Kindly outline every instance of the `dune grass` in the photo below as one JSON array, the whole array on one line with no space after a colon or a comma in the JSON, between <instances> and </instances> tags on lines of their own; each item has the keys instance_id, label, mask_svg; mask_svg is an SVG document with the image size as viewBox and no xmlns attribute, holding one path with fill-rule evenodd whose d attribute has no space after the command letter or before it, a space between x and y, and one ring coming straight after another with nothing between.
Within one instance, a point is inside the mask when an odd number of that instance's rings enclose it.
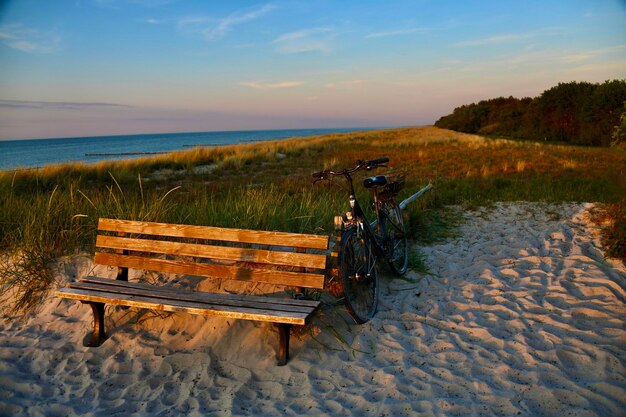
<instances>
[{"instance_id":1,"label":"dune grass","mask_svg":"<svg viewBox=\"0 0 626 417\"><path fill-rule=\"evenodd\" d=\"M428 241L447 233L444 206L461 204L469 208L499 201L590 201L619 205L620 197L626 195L625 150L621 148L591 148L487 138L430 127L334 134L306 138L219 147L199 148L152 157L94 164L62 164L39 169L0 173L0 250L3 254L0 266L0 298L12 298L15 314L34 309L55 283L51 265L59 257L93 249L97 218L106 217L229 227L328 234L332 232L333 216L346 210L346 195L341 183L312 185L311 173L322 169L348 167L357 160L389 156L392 168L387 171L407 175L407 186L399 198L405 197L431 181L436 189L410 206L408 215L412 237ZM368 201L367 191L360 189L360 202ZM623 216L617 222L616 230L623 230ZM614 251L614 256L624 256L623 247Z\"/></svg>"}]
</instances>

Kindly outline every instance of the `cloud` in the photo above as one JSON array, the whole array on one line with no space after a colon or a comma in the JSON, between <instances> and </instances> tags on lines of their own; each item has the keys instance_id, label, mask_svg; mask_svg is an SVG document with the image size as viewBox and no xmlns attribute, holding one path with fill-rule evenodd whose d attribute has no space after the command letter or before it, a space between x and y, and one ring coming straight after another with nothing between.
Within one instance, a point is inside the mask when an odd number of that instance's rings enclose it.
<instances>
[{"instance_id":1,"label":"cloud","mask_svg":"<svg viewBox=\"0 0 626 417\"><path fill-rule=\"evenodd\" d=\"M575 63L589 60L589 59L593 58L594 55L587 53L573 53L568 55L564 55L558 58L561 61L565 63Z\"/></svg>"},{"instance_id":2,"label":"cloud","mask_svg":"<svg viewBox=\"0 0 626 417\"><path fill-rule=\"evenodd\" d=\"M524 52L510 51L504 54L486 59L479 59L469 58L465 60L443 61L441 66L434 70L421 73L420 79L434 79L447 80L452 84L458 82L461 87L476 85L482 80L487 79L492 80L490 84L484 87L488 89L503 85L505 81L515 80L511 88L518 88L505 94L530 94L537 85L548 85L573 79L585 79L591 81L601 81L614 78L622 78L626 70L626 61L623 57L626 45L616 45L611 47L592 49L573 49L567 50L552 47Z\"/></svg>"},{"instance_id":3,"label":"cloud","mask_svg":"<svg viewBox=\"0 0 626 417\"><path fill-rule=\"evenodd\" d=\"M579 79L591 79L595 78L599 80L616 79L623 79L623 74L626 73L626 60L622 59L623 60L618 60L600 63L591 63L577 66L573 66L568 70L568 74L574 78Z\"/></svg>"},{"instance_id":4,"label":"cloud","mask_svg":"<svg viewBox=\"0 0 626 417\"><path fill-rule=\"evenodd\" d=\"M467 41L460 42L453 45L459 47L474 46L485 46L516 42L523 40L530 39L536 35L530 34L503 34L486 38Z\"/></svg>"},{"instance_id":5,"label":"cloud","mask_svg":"<svg viewBox=\"0 0 626 417\"><path fill-rule=\"evenodd\" d=\"M552 28L549 27L536 30L526 33L510 33L500 34L484 38L459 42L453 45L459 47L485 46L514 43L539 37L561 34L563 29L557 28Z\"/></svg>"},{"instance_id":6,"label":"cloud","mask_svg":"<svg viewBox=\"0 0 626 417\"><path fill-rule=\"evenodd\" d=\"M98 6L115 9L119 9L128 5L135 5L143 7L152 8L165 6L172 3L177 0L95 0L95 2Z\"/></svg>"},{"instance_id":7,"label":"cloud","mask_svg":"<svg viewBox=\"0 0 626 417\"><path fill-rule=\"evenodd\" d=\"M416 33L421 32L425 32L429 29L421 28L406 28L408 29L391 30L371 33L365 36L365 38L379 38L399 36L407 35Z\"/></svg>"},{"instance_id":8,"label":"cloud","mask_svg":"<svg viewBox=\"0 0 626 417\"><path fill-rule=\"evenodd\" d=\"M9 24L0 27L0 41L7 47L24 52L31 53L52 53L59 49L61 42L61 37L56 33L52 31L45 31L29 28L19 24Z\"/></svg>"},{"instance_id":9,"label":"cloud","mask_svg":"<svg viewBox=\"0 0 626 417\"><path fill-rule=\"evenodd\" d=\"M605 48L582 50L563 55L554 54L557 60L567 64L573 64L581 62L594 60L601 57L607 58L614 54L618 58L622 57L624 52L622 51L626 50L626 44L622 45L609 46Z\"/></svg>"},{"instance_id":10,"label":"cloud","mask_svg":"<svg viewBox=\"0 0 626 417\"><path fill-rule=\"evenodd\" d=\"M60 102L38 101L8 100L0 100L0 108L14 108L37 109L75 109L77 110L89 108L131 108L131 106L120 104L97 102Z\"/></svg>"},{"instance_id":11,"label":"cloud","mask_svg":"<svg viewBox=\"0 0 626 417\"><path fill-rule=\"evenodd\" d=\"M191 28L195 32L200 33L206 40L210 42L218 40L225 36L235 26L257 19L275 9L275 5L267 4L252 10L244 12L240 11L232 14L224 18L216 19L209 18L205 16L195 16L179 19L177 23L179 27L187 29Z\"/></svg>"},{"instance_id":12,"label":"cloud","mask_svg":"<svg viewBox=\"0 0 626 417\"><path fill-rule=\"evenodd\" d=\"M559 56L558 59L559 60L566 63L573 63L586 61L602 56L617 54L621 56L626 48L626 43L621 45L617 45L604 48L600 48L588 50L581 50L568 54Z\"/></svg>"},{"instance_id":13,"label":"cloud","mask_svg":"<svg viewBox=\"0 0 626 417\"><path fill-rule=\"evenodd\" d=\"M324 88L331 90L342 88L344 89L353 87L358 86L364 84L365 80L355 79L353 80L349 80L334 82L330 82L324 85Z\"/></svg>"},{"instance_id":14,"label":"cloud","mask_svg":"<svg viewBox=\"0 0 626 417\"><path fill-rule=\"evenodd\" d=\"M281 89L298 87L304 85L304 82L298 81L286 81L274 83L268 83L256 81L250 81L248 82L240 82L239 85L240 85L257 89L266 90Z\"/></svg>"},{"instance_id":15,"label":"cloud","mask_svg":"<svg viewBox=\"0 0 626 417\"><path fill-rule=\"evenodd\" d=\"M203 16L189 16L182 18L178 19L176 23L179 27L184 28L197 25L202 25L207 23L211 20L207 17Z\"/></svg>"},{"instance_id":16,"label":"cloud","mask_svg":"<svg viewBox=\"0 0 626 417\"><path fill-rule=\"evenodd\" d=\"M277 51L284 53L300 53L313 51L330 52L332 49L330 45L335 32L332 28L321 27L317 28L302 30L285 34L275 39L273 42L277 47Z\"/></svg>"}]
</instances>

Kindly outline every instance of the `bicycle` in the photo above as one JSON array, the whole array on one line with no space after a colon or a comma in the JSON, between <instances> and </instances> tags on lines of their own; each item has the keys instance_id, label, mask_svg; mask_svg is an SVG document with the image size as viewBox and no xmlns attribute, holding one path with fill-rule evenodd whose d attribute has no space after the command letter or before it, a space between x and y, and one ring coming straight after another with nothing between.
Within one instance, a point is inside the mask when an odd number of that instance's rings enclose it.
<instances>
[{"instance_id":1,"label":"bicycle","mask_svg":"<svg viewBox=\"0 0 626 417\"><path fill-rule=\"evenodd\" d=\"M394 272L398 275L405 274L408 264L408 250L406 233L401 208L393 199L404 187L404 177L392 182L385 174L366 178L363 184L372 194L376 220L370 223L356 197L352 174L361 170L372 170L379 167L385 167L390 158L383 157L373 160L357 161L355 166L338 171L326 170L314 173L314 183L337 176L344 176L348 185L350 210L344 216L335 216L335 227L343 231L341 238L341 248L339 260L340 274L344 292L344 298L347 309L355 321L360 324L367 322L375 314L377 307L379 286L376 266L377 258L385 258Z\"/></svg>"}]
</instances>

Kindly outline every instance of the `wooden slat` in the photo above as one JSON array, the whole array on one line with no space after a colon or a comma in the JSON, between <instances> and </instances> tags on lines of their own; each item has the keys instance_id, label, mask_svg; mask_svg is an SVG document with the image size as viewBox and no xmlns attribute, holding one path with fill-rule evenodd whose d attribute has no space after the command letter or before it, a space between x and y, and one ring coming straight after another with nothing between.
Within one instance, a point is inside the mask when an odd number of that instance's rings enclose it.
<instances>
[{"instance_id":1,"label":"wooden slat","mask_svg":"<svg viewBox=\"0 0 626 417\"><path fill-rule=\"evenodd\" d=\"M228 307L176 300L165 300L158 298L127 295L70 288L63 288L55 292L55 296L85 301L119 305L124 305L139 308L143 308L161 311L180 312L208 316L217 316L260 321L301 325L306 323L307 314L299 313L289 313L278 311L269 311L240 307Z\"/></svg>"},{"instance_id":2,"label":"wooden slat","mask_svg":"<svg viewBox=\"0 0 626 417\"><path fill-rule=\"evenodd\" d=\"M96 252L94 262L103 265L117 266L168 273L183 274L255 282L260 282L279 285L296 286L311 288L324 288L324 275L318 274L267 270L212 264L205 264L167 260L128 255L123 255L108 253Z\"/></svg>"},{"instance_id":3,"label":"wooden slat","mask_svg":"<svg viewBox=\"0 0 626 417\"><path fill-rule=\"evenodd\" d=\"M228 294L207 293L186 291L185 292L175 291L153 291L149 289L127 288L116 286L112 286L83 282L75 282L68 285L69 288L85 290L86 291L107 293L141 297L149 297L161 300L165 303L173 301L185 301L208 305L209 307L216 306L221 306L227 309L237 308L256 309L271 312L282 312L290 314L311 314L314 308L303 305L288 305L280 303L273 303L271 298L256 296L250 296L246 299L235 298Z\"/></svg>"},{"instance_id":4,"label":"wooden slat","mask_svg":"<svg viewBox=\"0 0 626 417\"><path fill-rule=\"evenodd\" d=\"M145 252L217 259L287 266L303 267L319 269L324 269L326 265L326 256L322 255L241 248L214 246L209 245L145 239L138 239L113 236L99 235L96 242L96 247L120 250L125 249L133 251Z\"/></svg>"},{"instance_id":5,"label":"wooden slat","mask_svg":"<svg viewBox=\"0 0 626 417\"><path fill-rule=\"evenodd\" d=\"M101 283L79 281L70 283L67 287L78 289L88 290L157 298L167 300L177 300L186 301L216 305L262 309L270 311L279 311L310 314L318 306L294 303L292 304L281 303L282 299L250 295L248 296L235 296L231 294L221 294L202 292L194 292L186 290L182 291L171 288L167 289L159 287L160 291L154 291L155 287L147 284L142 284L142 287L128 286L113 286Z\"/></svg>"},{"instance_id":6,"label":"wooden slat","mask_svg":"<svg viewBox=\"0 0 626 417\"><path fill-rule=\"evenodd\" d=\"M145 222L99 218L99 230L153 235L161 236L191 238L268 245L297 247L326 250L328 246L328 236L279 232L259 231L203 226L183 225L149 222Z\"/></svg>"},{"instance_id":7,"label":"wooden slat","mask_svg":"<svg viewBox=\"0 0 626 417\"><path fill-rule=\"evenodd\" d=\"M102 285L108 287L114 287L138 289L148 289L155 293L161 292L166 294L170 294L175 291L177 293L188 293L191 291L185 290L180 290L143 283L122 281L108 278L94 277L86 277L79 280L83 283L92 283ZM250 300L250 297L259 297L263 300L271 300L271 304L282 304L286 306L306 306L310 308L316 308L320 303L319 301L299 299L281 298L262 296L254 296L242 294L227 294L230 299L234 300L245 301ZM199 291L193 294L209 295L213 293ZM69 283L68 286L72 286L76 283Z\"/></svg>"}]
</instances>

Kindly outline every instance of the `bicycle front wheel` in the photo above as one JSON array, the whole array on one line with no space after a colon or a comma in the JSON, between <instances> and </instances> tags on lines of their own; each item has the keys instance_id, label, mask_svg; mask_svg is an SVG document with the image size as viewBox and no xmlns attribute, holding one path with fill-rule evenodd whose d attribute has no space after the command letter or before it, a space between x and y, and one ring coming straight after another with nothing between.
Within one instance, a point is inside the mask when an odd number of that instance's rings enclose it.
<instances>
[{"instance_id":1,"label":"bicycle front wheel","mask_svg":"<svg viewBox=\"0 0 626 417\"><path fill-rule=\"evenodd\" d=\"M342 249L340 259L340 270L346 307L351 315L357 323L361 324L366 322L373 317L376 311L378 302L378 277L376 269L376 262L369 239L362 233L357 233L357 227L350 227L342 236Z\"/></svg>"},{"instance_id":2,"label":"bicycle front wheel","mask_svg":"<svg viewBox=\"0 0 626 417\"><path fill-rule=\"evenodd\" d=\"M402 211L398 205L388 206L388 214L384 222L383 229L386 235L386 240L388 247L388 261L391 268L397 275L402 275L407 272L408 264L408 248L405 228Z\"/></svg>"}]
</instances>

